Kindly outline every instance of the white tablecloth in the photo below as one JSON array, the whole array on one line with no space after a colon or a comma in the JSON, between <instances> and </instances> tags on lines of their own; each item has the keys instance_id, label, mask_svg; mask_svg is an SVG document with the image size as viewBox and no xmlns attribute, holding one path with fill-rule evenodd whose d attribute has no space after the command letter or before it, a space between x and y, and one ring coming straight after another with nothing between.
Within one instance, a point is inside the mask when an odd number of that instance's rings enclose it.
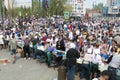
<instances>
[{"instance_id":1,"label":"white tablecloth","mask_svg":"<svg viewBox=\"0 0 120 80\"><path fill-rule=\"evenodd\" d=\"M44 46L38 46L37 44L37 49L42 51L46 51L45 50ZM31 49L33 46L34 45L30 45Z\"/></svg>"}]
</instances>

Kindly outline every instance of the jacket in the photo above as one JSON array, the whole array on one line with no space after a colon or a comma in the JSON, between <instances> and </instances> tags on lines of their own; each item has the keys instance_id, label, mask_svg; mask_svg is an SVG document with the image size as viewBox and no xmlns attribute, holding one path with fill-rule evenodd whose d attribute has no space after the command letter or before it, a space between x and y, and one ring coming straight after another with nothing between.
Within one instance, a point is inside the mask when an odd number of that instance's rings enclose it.
<instances>
[{"instance_id":1,"label":"jacket","mask_svg":"<svg viewBox=\"0 0 120 80\"><path fill-rule=\"evenodd\" d=\"M76 63L76 59L80 57L80 56L79 52L75 49L72 48L68 50L66 55L67 59L67 63L70 65L75 65Z\"/></svg>"}]
</instances>

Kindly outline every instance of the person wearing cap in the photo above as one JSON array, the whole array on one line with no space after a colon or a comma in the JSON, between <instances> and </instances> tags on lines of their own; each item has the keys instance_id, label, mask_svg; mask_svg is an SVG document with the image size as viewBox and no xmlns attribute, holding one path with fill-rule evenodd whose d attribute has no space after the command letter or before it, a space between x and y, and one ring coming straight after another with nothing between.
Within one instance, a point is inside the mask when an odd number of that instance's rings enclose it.
<instances>
[{"instance_id":1,"label":"person wearing cap","mask_svg":"<svg viewBox=\"0 0 120 80\"><path fill-rule=\"evenodd\" d=\"M71 48L68 50L66 55L67 61L67 80L74 80L75 71L76 63L76 59L80 57L79 52L76 50L74 45L72 44L71 43Z\"/></svg>"}]
</instances>

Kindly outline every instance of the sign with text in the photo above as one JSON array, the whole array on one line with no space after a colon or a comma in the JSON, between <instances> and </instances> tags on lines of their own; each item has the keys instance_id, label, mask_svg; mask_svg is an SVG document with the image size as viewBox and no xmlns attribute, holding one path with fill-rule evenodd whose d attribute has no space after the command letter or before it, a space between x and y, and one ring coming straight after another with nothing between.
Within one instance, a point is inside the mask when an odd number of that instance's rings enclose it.
<instances>
[{"instance_id":1,"label":"sign with text","mask_svg":"<svg viewBox=\"0 0 120 80\"><path fill-rule=\"evenodd\" d=\"M64 17L65 19L69 19L70 17L70 13L68 12L64 12Z\"/></svg>"}]
</instances>

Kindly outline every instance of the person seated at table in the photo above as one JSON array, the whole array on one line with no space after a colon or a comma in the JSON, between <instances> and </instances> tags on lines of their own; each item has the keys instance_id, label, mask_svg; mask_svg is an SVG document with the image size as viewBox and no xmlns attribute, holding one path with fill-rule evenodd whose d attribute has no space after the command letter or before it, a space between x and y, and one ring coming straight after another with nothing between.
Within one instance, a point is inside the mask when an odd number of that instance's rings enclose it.
<instances>
[{"instance_id":1,"label":"person seated at table","mask_svg":"<svg viewBox=\"0 0 120 80\"><path fill-rule=\"evenodd\" d=\"M45 47L45 43L41 43L37 45L37 47L38 45L37 50L35 54L35 59L41 60L39 59L44 59L45 55L46 57L45 51L46 51Z\"/></svg>"},{"instance_id":2,"label":"person seated at table","mask_svg":"<svg viewBox=\"0 0 120 80\"><path fill-rule=\"evenodd\" d=\"M91 45L89 44L88 43L87 51L84 56L83 61L81 67L80 77L81 79L85 78L86 80L90 80L90 66L92 53Z\"/></svg>"},{"instance_id":3,"label":"person seated at table","mask_svg":"<svg viewBox=\"0 0 120 80\"><path fill-rule=\"evenodd\" d=\"M56 46L57 51L58 50L65 51L65 44L63 39L62 36L59 36ZM62 60L62 56L59 57L58 56L56 60L58 64L56 66L60 65L60 63Z\"/></svg>"},{"instance_id":4,"label":"person seated at table","mask_svg":"<svg viewBox=\"0 0 120 80\"><path fill-rule=\"evenodd\" d=\"M61 36L58 38L58 40L56 45L56 49L60 50L65 51L65 45L64 41Z\"/></svg>"},{"instance_id":5,"label":"person seated at table","mask_svg":"<svg viewBox=\"0 0 120 80\"><path fill-rule=\"evenodd\" d=\"M46 59L47 57L46 62L49 68L51 65L52 56L54 49L55 51L55 46L53 45L49 47L47 51L46 57Z\"/></svg>"},{"instance_id":6,"label":"person seated at table","mask_svg":"<svg viewBox=\"0 0 120 80\"><path fill-rule=\"evenodd\" d=\"M95 43L93 50L93 52L91 58L91 69L92 77L94 78L99 76L100 71L99 70L99 66L102 62L102 57L100 55L100 51L99 44L97 43Z\"/></svg>"}]
</instances>

